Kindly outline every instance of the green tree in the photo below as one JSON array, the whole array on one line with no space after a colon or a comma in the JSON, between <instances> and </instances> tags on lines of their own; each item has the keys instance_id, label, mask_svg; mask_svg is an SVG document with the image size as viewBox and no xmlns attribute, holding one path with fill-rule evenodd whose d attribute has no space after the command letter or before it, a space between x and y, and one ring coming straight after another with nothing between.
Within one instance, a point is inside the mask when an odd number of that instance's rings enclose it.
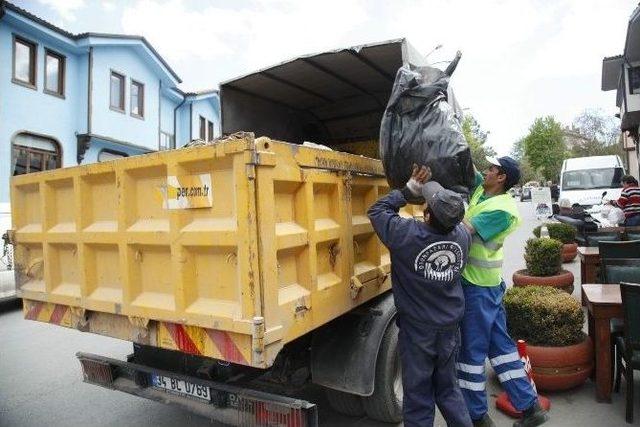
<instances>
[{"instance_id":1,"label":"green tree","mask_svg":"<svg viewBox=\"0 0 640 427\"><path fill-rule=\"evenodd\" d=\"M468 114L464 116L462 124L462 130L466 140L470 147L472 160L477 169L481 171L488 168L489 164L486 160L486 156L495 156L496 154L495 150L490 146L486 144L488 133L481 128L477 120L472 115Z\"/></svg>"},{"instance_id":2,"label":"green tree","mask_svg":"<svg viewBox=\"0 0 640 427\"><path fill-rule=\"evenodd\" d=\"M514 143L510 152L510 156L519 162L521 174L520 184L526 183L530 181L541 181L542 177L531 165L528 158L525 154L525 139L521 138Z\"/></svg>"},{"instance_id":3,"label":"green tree","mask_svg":"<svg viewBox=\"0 0 640 427\"><path fill-rule=\"evenodd\" d=\"M623 150L620 142L620 128L619 121L610 116L606 115L601 109L586 109L573 120L572 127L568 132L568 138L571 142L571 154L575 157L582 157L604 155L623 155Z\"/></svg>"},{"instance_id":4,"label":"green tree","mask_svg":"<svg viewBox=\"0 0 640 427\"><path fill-rule=\"evenodd\" d=\"M529 133L524 139L524 152L530 164L534 170L539 171L546 180L557 180L563 161L566 157L566 148L564 142L562 125L551 116L541 118L537 118L529 129Z\"/></svg>"}]
</instances>

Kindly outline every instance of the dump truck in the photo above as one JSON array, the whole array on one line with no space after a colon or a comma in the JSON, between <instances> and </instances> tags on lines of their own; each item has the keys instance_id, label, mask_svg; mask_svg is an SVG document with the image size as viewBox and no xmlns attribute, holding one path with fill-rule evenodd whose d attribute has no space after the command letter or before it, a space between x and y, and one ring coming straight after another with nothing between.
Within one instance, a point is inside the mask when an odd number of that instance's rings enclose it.
<instances>
[{"instance_id":1,"label":"dump truck","mask_svg":"<svg viewBox=\"0 0 640 427\"><path fill-rule=\"evenodd\" d=\"M78 355L85 382L174 405L224 423L236 425L317 426L317 405L294 397L297 390L311 383L325 387L330 404L339 412L391 422L401 421L402 388L397 348L396 311L390 291L390 254L378 239L366 215L367 208L389 189L376 149L380 121L393 84L395 72L403 64L420 58L403 39L301 57L221 84L223 140L210 144L13 177L11 191L16 283L26 319L131 341L134 349L125 361L79 351ZM401 212L405 216L420 215L420 209L411 206ZM333 150L309 146L307 142L322 143Z\"/></svg>"}]
</instances>

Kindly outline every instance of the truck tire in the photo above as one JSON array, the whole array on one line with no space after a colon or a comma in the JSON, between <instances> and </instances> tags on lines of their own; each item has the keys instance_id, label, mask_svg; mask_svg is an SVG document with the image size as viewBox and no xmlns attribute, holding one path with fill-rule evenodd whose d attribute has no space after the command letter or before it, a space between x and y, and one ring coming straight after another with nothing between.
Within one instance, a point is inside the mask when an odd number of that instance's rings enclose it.
<instances>
[{"instance_id":1,"label":"truck tire","mask_svg":"<svg viewBox=\"0 0 640 427\"><path fill-rule=\"evenodd\" d=\"M376 367L374 391L372 395L361 399L366 413L370 418L384 422L391 423L398 423L402 421L402 403L403 395L400 359L398 353L398 328L395 321L391 321L383 337L377 359Z\"/></svg>"},{"instance_id":2,"label":"truck tire","mask_svg":"<svg viewBox=\"0 0 640 427\"><path fill-rule=\"evenodd\" d=\"M361 397L356 395L335 390L329 389L324 390L330 405L335 411L348 416L361 417L365 415L365 411L363 405Z\"/></svg>"}]
</instances>

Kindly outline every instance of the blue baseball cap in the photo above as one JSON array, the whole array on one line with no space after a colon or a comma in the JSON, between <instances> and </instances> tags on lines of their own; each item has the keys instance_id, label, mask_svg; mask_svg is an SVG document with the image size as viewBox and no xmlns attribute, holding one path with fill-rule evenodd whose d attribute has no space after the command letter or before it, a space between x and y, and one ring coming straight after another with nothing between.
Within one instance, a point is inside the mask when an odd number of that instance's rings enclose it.
<instances>
[{"instance_id":1,"label":"blue baseball cap","mask_svg":"<svg viewBox=\"0 0 640 427\"><path fill-rule=\"evenodd\" d=\"M506 175L505 188L510 188L515 185L520 181L521 174L518 162L514 159L508 156L498 157L500 158L491 157L487 156L486 159L490 164L500 167L504 171Z\"/></svg>"}]
</instances>

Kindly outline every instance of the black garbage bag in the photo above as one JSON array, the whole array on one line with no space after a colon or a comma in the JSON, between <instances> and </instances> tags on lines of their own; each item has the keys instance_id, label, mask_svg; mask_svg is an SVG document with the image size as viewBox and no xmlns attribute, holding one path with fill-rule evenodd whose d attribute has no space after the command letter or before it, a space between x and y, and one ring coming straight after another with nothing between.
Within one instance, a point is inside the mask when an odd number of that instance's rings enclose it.
<instances>
[{"instance_id":1,"label":"black garbage bag","mask_svg":"<svg viewBox=\"0 0 640 427\"><path fill-rule=\"evenodd\" d=\"M444 187L462 194L469 194L474 182L474 168L472 163L470 149L463 135L460 122L448 100L448 90L449 79L460 58L459 53L456 58L445 71L429 67L414 67L407 64L398 70L390 98L382 119L380 134L380 155L389 185L393 188L402 188L410 178L412 164L426 165L431 168L432 178ZM421 203L424 201L420 198L409 203Z\"/></svg>"}]
</instances>

